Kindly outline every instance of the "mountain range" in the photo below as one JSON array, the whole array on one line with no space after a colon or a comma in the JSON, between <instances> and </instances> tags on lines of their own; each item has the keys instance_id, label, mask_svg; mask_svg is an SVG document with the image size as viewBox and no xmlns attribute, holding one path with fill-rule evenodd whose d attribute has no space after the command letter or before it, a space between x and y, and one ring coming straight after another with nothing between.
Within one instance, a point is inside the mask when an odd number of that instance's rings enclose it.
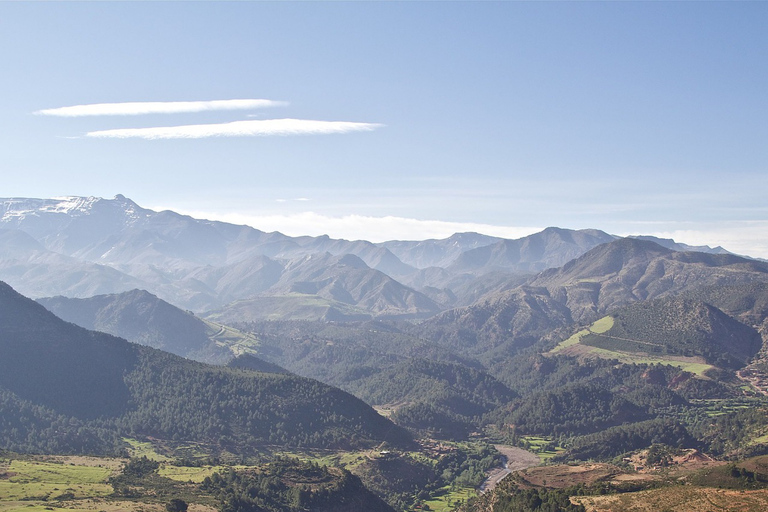
<instances>
[{"instance_id":1,"label":"mountain range","mask_svg":"<svg viewBox=\"0 0 768 512\"><path fill-rule=\"evenodd\" d=\"M143 289L179 307L199 313L215 311L219 319L238 317L257 320L270 318L299 319L358 320L368 318L428 318L442 310L471 304L484 296L512 288L531 275L561 265L595 247L618 238L601 231L552 228L517 240L508 240L472 233L460 233L443 240L372 242L338 240L327 237L290 237L277 232L268 233L246 226L196 219L169 211L156 212L141 207L121 194L114 198L70 197L56 199L0 198L0 278L32 298L61 295L80 298ZM657 239L674 250L691 250L688 246ZM697 247L701 251L723 253L722 248Z\"/></svg>"}]
</instances>

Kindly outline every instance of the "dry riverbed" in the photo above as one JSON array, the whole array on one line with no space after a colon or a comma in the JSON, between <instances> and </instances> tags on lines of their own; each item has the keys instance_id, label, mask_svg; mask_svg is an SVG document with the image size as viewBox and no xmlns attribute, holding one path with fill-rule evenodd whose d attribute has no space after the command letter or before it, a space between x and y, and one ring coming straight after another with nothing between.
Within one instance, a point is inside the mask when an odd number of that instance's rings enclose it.
<instances>
[{"instance_id":1,"label":"dry riverbed","mask_svg":"<svg viewBox=\"0 0 768 512\"><path fill-rule=\"evenodd\" d=\"M480 493L494 489L497 484L504 478L512 472L539 465L541 462L537 455L521 448L507 445L495 445L495 448L506 458L505 463L503 468L496 469L490 472L488 478L480 488Z\"/></svg>"}]
</instances>

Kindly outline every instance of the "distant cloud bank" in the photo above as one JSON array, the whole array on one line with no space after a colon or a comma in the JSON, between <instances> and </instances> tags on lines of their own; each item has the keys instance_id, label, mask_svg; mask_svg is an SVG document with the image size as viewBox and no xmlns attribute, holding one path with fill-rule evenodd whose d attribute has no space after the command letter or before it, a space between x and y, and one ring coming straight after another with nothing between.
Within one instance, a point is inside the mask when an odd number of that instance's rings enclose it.
<instances>
[{"instance_id":1,"label":"distant cloud bank","mask_svg":"<svg viewBox=\"0 0 768 512\"><path fill-rule=\"evenodd\" d=\"M287 102L262 99L235 99L231 100L193 101L158 102L130 102L89 104L39 110L33 113L39 115L66 117L107 116L124 116L156 114L196 113L210 111L242 110L286 106Z\"/></svg>"},{"instance_id":2,"label":"distant cloud bank","mask_svg":"<svg viewBox=\"0 0 768 512\"><path fill-rule=\"evenodd\" d=\"M492 225L479 223L426 220L393 216L377 217L353 214L337 217L310 212L282 215L265 215L242 213L219 213L171 208L175 211L198 218L248 225L264 231L278 231L290 236L301 236L305 235L318 236L326 234L334 238L341 238L349 240L367 240L373 242L382 242L392 240L421 240L433 238L439 239L446 238L457 232L476 232L498 237L514 239L541 231L543 227L519 227ZM152 209L169 209L157 207Z\"/></svg>"},{"instance_id":3,"label":"distant cloud bank","mask_svg":"<svg viewBox=\"0 0 768 512\"><path fill-rule=\"evenodd\" d=\"M382 124L333 121L324 121L293 119L273 119L271 120L253 120L216 124L209 124L187 125L168 127L135 128L127 129L116 129L88 132L86 136L97 138L139 138L152 140L159 139L194 139L214 137L276 136L331 134L371 131L382 126Z\"/></svg>"},{"instance_id":4,"label":"distant cloud bank","mask_svg":"<svg viewBox=\"0 0 768 512\"><path fill-rule=\"evenodd\" d=\"M644 229L619 232L621 236L635 235L640 233L647 234L663 238L670 238L676 241L692 245L698 245L721 246L731 252L756 258L768 259L768 242L764 236L768 231L768 221L762 220L725 220L692 227L682 227L687 223L679 222L663 222L668 225L655 229L653 223L637 222L637 226L648 226Z\"/></svg>"}]
</instances>

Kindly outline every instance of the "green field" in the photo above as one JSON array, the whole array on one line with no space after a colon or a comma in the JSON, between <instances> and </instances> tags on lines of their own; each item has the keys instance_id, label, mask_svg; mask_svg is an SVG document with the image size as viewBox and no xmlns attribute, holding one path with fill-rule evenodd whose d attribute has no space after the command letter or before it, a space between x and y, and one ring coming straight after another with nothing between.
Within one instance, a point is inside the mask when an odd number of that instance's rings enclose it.
<instances>
[{"instance_id":1,"label":"green field","mask_svg":"<svg viewBox=\"0 0 768 512\"><path fill-rule=\"evenodd\" d=\"M188 482L201 483L205 478L210 476L217 472L223 471L225 467L221 466L185 467L163 464L158 469L158 474L163 477L182 482Z\"/></svg>"},{"instance_id":2,"label":"green field","mask_svg":"<svg viewBox=\"0 0 768 512\"><path fill-rule=\"evenodd\" d=\"M452 512L460 505L467 502L471 498L477 496L477 490L465 488L460 488L452 490L449 486L437 491L438 496L432 499L424 501L423 504L429 507L429 509L438 512Z\"/></svg>"},{"instance_id":3,"label":"green field","mask_svg":"<svg viewBox=\"0 0 768 512\"><path fill-rule=\"evenodd\" d=\"M660 364L678 367L701 377L705 377L705 372L714 368L712 365L702 362L701 358L651 355L644 352L635 352L612 350L586 345L582 343L583 338L593 335L600 335L609 331L614 325L614 319L609 315L596 321L586 329L582 329L550 350L547 354L554 354L558 353L588 357L597 357L605 359L615 359L622 363L629 364Z\"/></svg>"},{"instance_id":4,"label":"green field","mask_svg":"<svg viewBox=\"0 0 768 512\"><path fill-rule=\"evenodd\" d=\"M566 449L556 445L554 449L546 449L547 446L551 444L553 440L549 438L537 436L524 436L521 438L525 443L525 449L536 454L538 456L542 463L545 463L557 455L565 451Z\"/></svg>"},{"instance_id":5,"label":"green field","mask_svg":"<svg viewBox=\"0 0 768 512\"><path fill-rule=\"evenodd\" d=\"M596 321L588 328L579 331L567 339L557 345L556 347L549 351L549 353L557 353L571 346L579 344L584 337L590 334L601 334L610 330L614 325L614 319L610 316L606 316Z\"/></svg>"},{"instance_id":6,"label":"green field","mask_svg":"<svg viewBox=\"0 0 768 512\"><path fill-rule=\"evenodd\" d=\"M157 452L154 446L150 442L137 440L128 438L123 438L123 440L130 445L129 450L130 456L134 458L145 457L149 459L161 462L165 462L171 460L170 458Z\"/></svg>"},{"instance_id":7,"label":"green field","mask_svg":"<svg viewBox=\"0 0 768 512\"><path fill-rule=\"evenodd\" d=\"M609 331L614 325L614 318L610 316L606 316L596 321L590 326L589 330L593 333L601 334Z\"/></svg>"},{"instance_id":8,"label":"green field","mask_svg":"<svg viewBox=\"0 0 768 512\"><path fill-rule=\"evenodd\" d=\"M106 483L112 472L109 468L46 462L18 460L13 460L8 464L1 467L7 478L0 479L0 501L38 500L43 501L72 498L101 497L111 494L113 489Z\"/></svg>"},{"instance_id":9,"label":"green field","mask_svg":"<svg viewBox=\"0 0 768 512\"><path fill-rule=\"evenodd\" d=\"M629 364L659 364L679 367L683 370L692 373L701 377L705 377L705 372L714 368L711 364L694 361L687 361L662 356L658 357L650 355L615 351L594 347L587 347L589 354L606 359L615 359L622 363Z\"/></svg>"},{"instance_id":10,"label":"green field","mask_svg":"<svg viewBox=\"0 0 768 512\"><path fill-rule=\"evenodd\" d=\"M55 508L48 504L40 504L28 503L24 501L14 502L5 502L0 501L0 512L49 512ZM55 509L58 512L81 512L92 509L77 508L73 508L56 506Z\"/></svg>"}]
</instances>

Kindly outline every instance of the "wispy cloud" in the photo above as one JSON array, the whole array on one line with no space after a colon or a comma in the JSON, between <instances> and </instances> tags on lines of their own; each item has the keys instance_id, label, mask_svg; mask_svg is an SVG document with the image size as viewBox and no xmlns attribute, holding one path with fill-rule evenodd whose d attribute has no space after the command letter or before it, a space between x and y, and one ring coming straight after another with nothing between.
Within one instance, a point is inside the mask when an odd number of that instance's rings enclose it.
<instances>
[{"instance_id":1,"label":"wispy cloud","mask_svg":"<svg viewBox=\"0 0 768 512\"><path fill-rule=\"evenodd\" d=\"M214 137L278 136L325 134L341 134L354 132L371 131L384 125L373 123L368 123L290 119L273 119L269 120L256 120L240 121L218 124L206 124L142 128L116 129L88 132L85 136L99 138L139 138L152 140L157 139L194 139Z\"/></svg>"},{"instance_id":2,"label":"wispy cloud","mask_svg":"<svg viewBox=\"0 0 768 512\"><path fill-rule=\"evenodd\" d=\"M287 106L287 102L262 99L234 99L230 100L156 102L131 102L88 104L40 110L33 113L39 115L66 117L107 116L124 116L158 114L196 113L210 111L245 110L283 106Z\"/></svg>"}]
</instances>

